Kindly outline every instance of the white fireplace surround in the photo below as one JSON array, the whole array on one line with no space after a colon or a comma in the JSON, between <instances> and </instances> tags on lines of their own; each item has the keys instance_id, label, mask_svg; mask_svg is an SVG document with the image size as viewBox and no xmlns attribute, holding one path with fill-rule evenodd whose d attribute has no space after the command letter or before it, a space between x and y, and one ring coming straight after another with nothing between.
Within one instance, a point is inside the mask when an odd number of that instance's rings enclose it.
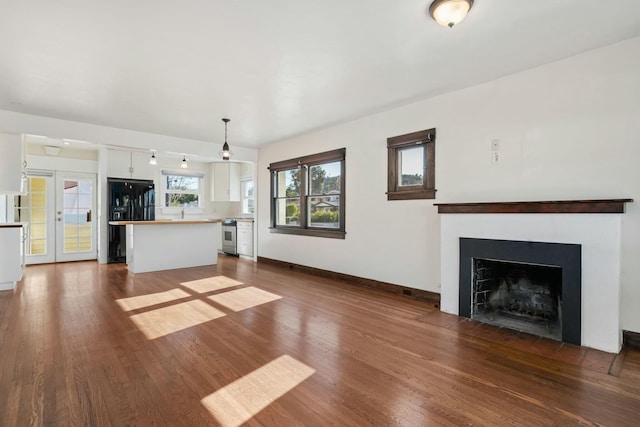
<instances>
[{"instance_id":1,"label":"white fireplace surround","mask_svg":"<svg viewBox=\"0 0 640 427\"><path fill-rule=\"evenodd\" d=\"M459 241L460 237L489 239L578 244L582 246L582 316L581 342L583 346L618 354L622 344L622 333L620 325L621 267L621 230L622 218L620 214L444 214L440 215L441 221L441 311L458 315L459 293Z\"/></svg>"}]
</instances>

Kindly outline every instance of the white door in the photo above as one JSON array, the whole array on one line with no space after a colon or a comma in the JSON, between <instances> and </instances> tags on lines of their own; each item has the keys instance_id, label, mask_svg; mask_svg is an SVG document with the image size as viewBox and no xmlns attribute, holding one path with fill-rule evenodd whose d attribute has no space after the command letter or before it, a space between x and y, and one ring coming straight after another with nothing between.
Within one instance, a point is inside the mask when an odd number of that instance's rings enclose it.
<instances>
[{"instance_id":1,"label":"white door","mask_svg":"<svg viewBox=\"0 0 640 427\"><path fill-rule=\"evenodd\" d=\"M97 259L96 238L96 223L95 219L96 205L96 176L92 174L57 172L56 178L56 262L72 261L93 259Z\"/></svg>"},{"instance_id":2,"label":"white door","mask_svg":"<svg viewBox=\"0 0 640 427\"><path fill-rule=\"evenodd\" d=\"M14 197L14 220L25 223L25 264L32 264L97 259L96 236L97 230L94 213L96 209L96 174L90 174L44 171L28 171L27 194Z\"/></svg>"}]
</instances>

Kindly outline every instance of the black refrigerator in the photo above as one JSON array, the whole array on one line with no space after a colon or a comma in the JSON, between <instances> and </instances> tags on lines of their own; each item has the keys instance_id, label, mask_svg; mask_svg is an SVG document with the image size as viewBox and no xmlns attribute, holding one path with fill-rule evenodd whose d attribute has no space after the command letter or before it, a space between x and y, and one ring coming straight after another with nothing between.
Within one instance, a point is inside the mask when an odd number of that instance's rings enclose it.
<instances>
[{"instance_id":1,"label":"black refrigerator","mask_svg":"<svg viewBox=\"0 0 640 427\"><path fill-rule=\"evenodd\" d=\"M141 180L118 178L108 178L109 221L150 221L155 220L155 195L154 182L151 180ZM108 252L108 263L126 262L126 226L122 225L109 225L108 230L109 243Z\"/></svg>"}]
</instances>

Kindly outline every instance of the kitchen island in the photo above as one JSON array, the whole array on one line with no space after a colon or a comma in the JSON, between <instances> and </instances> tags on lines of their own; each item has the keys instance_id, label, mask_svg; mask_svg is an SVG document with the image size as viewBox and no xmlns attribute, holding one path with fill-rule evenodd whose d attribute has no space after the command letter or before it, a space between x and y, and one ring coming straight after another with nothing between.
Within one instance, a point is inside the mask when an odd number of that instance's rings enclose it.
<instances>
[{"instance_id":1,"label":"kitchen island","mask_svg":"<svg viewBox=\"0 0 640 427\"><path fill-rule=\"evenodd\" d=\"M15 290L16 282L21 280L24 262L22 252L22 243L23 223L0 223L0 291Z\"/></svg>"},{"instance_id":2,"label":"kitchen island","mask_svg":"<svg viewBox=\"0 0 640 427\"><path fill-rule=\"evenodd\" d=\"M134 273L138 273L191 267L213 265L217 264L217 251L220 238L220 220L212 219L205 220L167 220L145 221L110 221L108 225L125 225L127 246L126 255L127 268Z\"/></svg>"}]
</instances>

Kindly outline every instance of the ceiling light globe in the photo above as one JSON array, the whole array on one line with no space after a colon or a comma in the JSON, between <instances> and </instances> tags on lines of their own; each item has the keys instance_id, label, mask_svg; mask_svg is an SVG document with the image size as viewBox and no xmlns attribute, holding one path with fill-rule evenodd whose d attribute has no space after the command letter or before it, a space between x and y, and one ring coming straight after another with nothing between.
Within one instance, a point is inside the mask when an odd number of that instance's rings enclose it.
<instances>
[{"instance_id":1,"label":"ceiling light globe","mask_svg":"<svg viewBox=\"0 0 640 427\"><path fill-rule=\"evenodd\" d=\"M430 6L429 11L434 20L443 26L453 27L464 19L473 5L473 0L435 0Z\"/></svg>"}]
</instances>

